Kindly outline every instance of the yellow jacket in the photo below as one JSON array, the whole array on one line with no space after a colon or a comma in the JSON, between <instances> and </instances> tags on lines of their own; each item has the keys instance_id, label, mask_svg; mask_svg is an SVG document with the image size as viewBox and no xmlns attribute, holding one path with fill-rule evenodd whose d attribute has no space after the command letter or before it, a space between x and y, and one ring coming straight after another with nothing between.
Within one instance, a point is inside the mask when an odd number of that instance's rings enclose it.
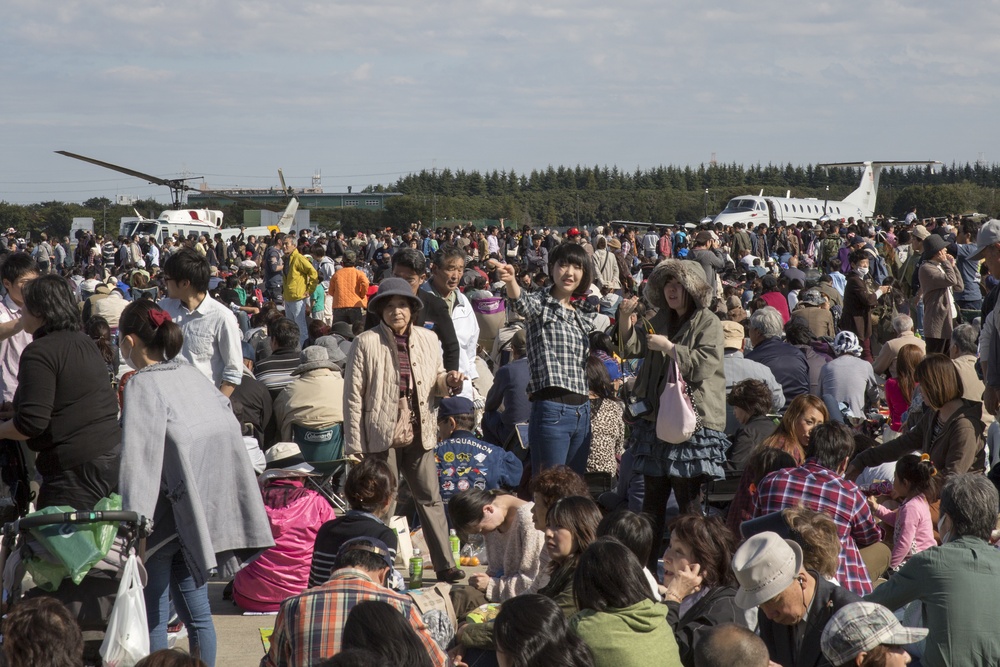
<instances>
[{"instance_id":1,"label":"yellow jacket","mask_svg":"<svg viewBox=\"0 0 1000 667\"><path fill-rule=\"evenodd\" d=\"M283 282L283 300L288 301L299 301L312 293L318 283L318 274L312 263L296 250L287 258L288 269Z\"/></svg>"}]
</instances>

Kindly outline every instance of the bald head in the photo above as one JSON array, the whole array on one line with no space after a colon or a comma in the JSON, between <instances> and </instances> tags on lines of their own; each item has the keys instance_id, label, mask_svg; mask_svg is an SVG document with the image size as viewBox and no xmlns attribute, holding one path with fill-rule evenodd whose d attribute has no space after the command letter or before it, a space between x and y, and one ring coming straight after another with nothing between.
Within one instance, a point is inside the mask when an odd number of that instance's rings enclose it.
<instances>
[{"instance_id":1,"label":"bald head","mask_svg":"<svg viewBox=\"0 0 1000 667\"><path fill-rule=\"evenodd\" d=\"M769 663L768 651L764 641L748 629L732 624L725 624L716 627L705 633L694 649L694 667L729 667L736 665L743 667L768 667Z\"/></svg>"}]
</instances>

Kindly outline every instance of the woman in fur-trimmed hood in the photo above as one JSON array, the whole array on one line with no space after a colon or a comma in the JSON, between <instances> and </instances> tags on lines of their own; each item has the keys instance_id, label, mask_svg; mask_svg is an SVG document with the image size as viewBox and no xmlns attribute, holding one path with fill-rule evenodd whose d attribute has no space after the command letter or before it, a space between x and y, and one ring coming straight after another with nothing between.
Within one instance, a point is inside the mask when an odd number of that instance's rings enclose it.
<instances>
[{"instance_id":1,"label":"woman in fur-trimmed hood","mask_svg":"<svg viewBox=\"0 0 1000 667\"><path fill-rule=\"evenodd\" d=\"M626 356L644 358L631 395L629 411L635 420L631 436L636 469L644 474L645 488L643 510L654 518L655 535L663 535L666 507L671 490L675 492L681 511L689 511L701 485L710 478L724 478L725 453L730 444L723 432L725 425L725 377L723 359L723 333L721 321L710 309L712 294L701 265L693 261L668 259L661 262L650 275L643 294L646 302L658 311L650 318L635 322L633 316L638 301L633 298L623 303L618 318L620 346ZM670 363L675 363L680 375L687 382L699 420L699 427L687 442L677 444L667 443L656 437L656 418ZM657 544L650 555L650 564L655 565L660 553Z\"/></svg>"}]
</instances>

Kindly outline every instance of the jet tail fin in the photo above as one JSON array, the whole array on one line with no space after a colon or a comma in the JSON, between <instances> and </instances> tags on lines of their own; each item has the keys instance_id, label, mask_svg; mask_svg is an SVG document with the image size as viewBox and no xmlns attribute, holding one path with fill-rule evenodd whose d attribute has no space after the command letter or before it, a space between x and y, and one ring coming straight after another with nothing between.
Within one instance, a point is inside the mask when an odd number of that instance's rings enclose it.
<instances>
[{"instance_id":1,"label":"jet tail fin","mask_svg":"<svg viewBox=\"0 0 1000 667\"><path fill-rule=\"evenodd\" d=\"M294 196L290 201L278 222L278 226L282 232L286 232L287 233L294 221L299 202Z\"/></svg>"},{"instance_id":2,"label":"jet tail fin","mask_svg":"<svg viewBox=\"0 0 1000 667\"><path fill-rule=\"evenodd\" d=\"M941 161L866 161L866 162L818 164L817 167L827 168L832 167L863 167L862 177L858 188L847 196L843 201L856 206L862 213L862 217L870 219L874 214L881 170L886 167L897 166L926 165L940 165Z\"/></svg>"}]
</instances>

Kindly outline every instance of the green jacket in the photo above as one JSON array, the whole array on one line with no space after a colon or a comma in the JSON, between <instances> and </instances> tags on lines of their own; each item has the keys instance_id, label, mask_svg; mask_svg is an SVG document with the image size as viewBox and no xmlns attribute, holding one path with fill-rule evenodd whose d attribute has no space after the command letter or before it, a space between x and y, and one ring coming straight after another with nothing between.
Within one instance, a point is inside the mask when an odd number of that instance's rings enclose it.
<instances>
[{"instance_id":1,"label":"green jacket","mask_svg":"<svg viewBox=\"0 0 1000 667\"><path fill-rule=\"evenodd\" d=\"M978 538L965 536L943 545L925 550L911 557L898 572L864 599L896 610L915 600L922 602L925 625L929 631L921 663L926 667L983 667L1000 665L1000 635L997 631L996 610L1000 596L1000 551Z\"/></svg>"},{"instance_id":2,"label":"green jacket","mask_svg":"<svg viewBox=\"0 0 1000 667\"><path fill-rule=\"evenodd\" d=\"M723 358L723 333L720 319L707 308L700 308L669 338L675 345L676 362L681 375L690 388L695 407L705 427L718 431L725 431L726 409L725 373ZM666 354L648 349L646 344L648 333L641 322L635 326L630 338L622 343L623 356L631 358L639 357L643 358L633 390L634 395L645 399L653 409L644 419L655 422L668 370ZM670 319L669 309L663 308L648 322L655 333L666 335L669 329Z\"/></svg>"},{"instance_id":3,"label":"green jacket","mask_svg":"<svg viewBox=\"0 0 1000 667\"><path fill-rule=\"evenodd\" d=\"M594 667L681 667L679 652L673 633L666 620L667 606L648 599L622 609L611 609L601 612L589 609L578 612L570 621L571 627L590 648L594 656Z\"/></svg>"}]
</instances>

